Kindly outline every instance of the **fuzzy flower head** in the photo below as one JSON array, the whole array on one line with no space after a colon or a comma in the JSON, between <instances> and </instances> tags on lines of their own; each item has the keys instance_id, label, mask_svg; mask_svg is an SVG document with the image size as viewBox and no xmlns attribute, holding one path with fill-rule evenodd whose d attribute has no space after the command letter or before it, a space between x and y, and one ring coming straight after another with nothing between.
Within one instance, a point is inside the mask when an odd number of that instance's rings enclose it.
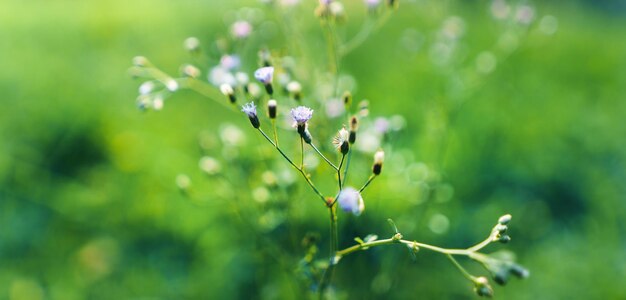
<instances>
[{"instance_id":1,"label":"fuzzy flower head","mask_svg":"<svg viewBox=\"0 0 626 300\"><path fill-rule=\"evenodd\" d=\"M361 214L364 209L364 202L360 192L355 189L351 187L345 187L339 194L337 200L342 210L346 212L352 213L357 216Z\"/></svg>"},{"instance_id":2,"label":"fuzzy flower head","mask_svg":"<svg viewBox=\"0 0 626 300\"><path fill-rule=\"evenodd\" d=\"M243 105L241 111L245 113L248 117L251 123L254 128L259 128L260 126L260 122L257 115L256 104L255 106L254 102L250 102L248 103Z\"/></svg>"},{"instance_id":3,"label":"fuzzy flower head","mask_svg":"<svg viewBox=\"0 0 626 300\"><path fill-rule=\"evenodd\" d=\"M244 104L241 111L243 112L250 118L256 117L257 115L256 104L255 106L254 102L251 102Z\"/></svg>"},{"instance_id":4,"label":"fuzzy flower head","mask_svg":"<svg viewBox=\"0 0 626 300\"><path fill-rule=\"evenodd\" d=\"M263 67L256 70L254 74L255 78L260 82L266 85L271 84L271 83L273 79L274 69L274 67L269 66L271 67Z\"/></svg>"},{"instance_id":5,"label":"fuzzy flower head","mask_svg":"<svg viewBox=\"0 0 626 300\"><path fill-rule=\"evenodd\" d=\"M291 114L294 121L294 127L296 126L300 126L304 125L311 119L313 114L313 110L307 107L303 106L298 106L298 107L291 109Z\"/></svg>"},{"instance_id":6,"label":"fuzzy flower head","mask_svg":"<svg viewBox=\"0 0 626 300\"><path fill-rule=\"evenodd\" d=\"M340 129L337 134L333 139L333 144L337 149L339 151L343 154L346 155L349 149L349 144L348 142L350 134L345 128Z\"/></svg>"}]
</instances>

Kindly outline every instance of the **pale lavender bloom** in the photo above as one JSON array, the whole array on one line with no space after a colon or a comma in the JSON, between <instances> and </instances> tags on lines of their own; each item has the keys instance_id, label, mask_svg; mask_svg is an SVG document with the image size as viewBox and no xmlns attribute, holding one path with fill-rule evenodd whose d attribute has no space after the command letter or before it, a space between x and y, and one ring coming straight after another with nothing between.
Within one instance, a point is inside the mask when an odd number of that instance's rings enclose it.
<instances>
[{"instance_id":1,"label":"pale lavender bloom","mask_svg":"<svg viewBox=\"0 0 626 300\"><path fill-rule=\"evenodd\" d=\"M522 5L517 8L515 17L518 22L524 25L527 25L531 23L534 18L534 9L530 6L526 5Z\"/></svg>"},{"instance_id":2,"label":"pale lavender bloom","mask_svg":"<svg viewBox=\"0 0 626 300\"><path fill-rule=\"evenodd\" d=\"M352 213L357 216L361 214L364 209L364 202L360 192L355 189L351 187L345 187L339 194L337 198L340 207L343 211Z\"/></svg>"},{"instance_id":3,"label":"pale lavender bloom","mask_svg":"<svg viewBox=\"0 0 626 300\"><path fill-rule=\"evenodd\" d=\"M374 8L378 6L380 4L380 0L365 0L366 5L370 8Z\"/></svg>"},{"instance_id":4,"label":"pale lavender bloom","mask_svg":"<svg viewBox=\"0 0 626 300\"><path fill-rule=\"evenodd\" d=\"M320 5L329 5L332 1L333 0L319 0Z\"/></svg>"},{"instance_id":5,"label":"pale lavender bloom","mask_svg":"<svg viewBox=\"0 0 626 300\"><path fill-rule=\"evenodd\" d=\"M235 86L237 82L233 74L223 67L219 65L210 70L208 77L209 82L216 86L219 86L223 84L228 84L232 86Z\"/></svg>"},{"instance_id":6,"label":"pale lavender bloom","mask_svg":"<svg viewBox=\"0 0 626 300\"><path fill-rule=\"evenodd\" d=\"M231 31L232 29L232 34L237 38L241 38L241 39L245 38L249 36L252 30L252 27L250 23L246 21L236 21L232 26Z\"/></svg>"},{"instance_id":7,"label":"pale lavender bloom","mask_svg":"<svg viewBox=\"0 0 626 300\"><path fill-rule=\"evenodd\" d=\"M269 66L271 67L263 67L256 70L254 74L255 78L262 83L266 85L271 84L271 83L273 79L274 67Z\"/></svg>"},{"instance_id":8,"label":"pale lavender bloom","mask_svg":"<svg viewBox=\"0 0 626 300\"><path fill-rule=\"evenodd\" d=\"M335 118L341 116L345 111L345 105L343 101L339 99L333 99L326 102L326 113L329 118Z\"/></svg>"},{"instance_id":9,"label":"pale lavender bloom","mask_svg":"<svg viewBox=\"0 0 626 300\"><path fill-rule=\"evenodd\" d=\"M313 110L307 107L303 106L298 106L298 107L291 109L291 114L293 119L295 123L294 126L303 125L305 124L312 118Z\"/></svg>"},{"instance_id":10,"label":"pale lavender bloom","mask_svg":"<svg viewBox=\"0 0 626 300\"><path fill-rule=\"evenodd\" d=\"M257 116L257 113L256 106L253 101L248 103L244 104L241 111L245 113L249 118L253 118Z\"/></svg>"},{"instance_id":11,"label":"pale lavender bloom","mask_svg":"<svg viewBox=\"0 0 626 300\"><path fill-rule=\"evenodd\" d=\"M239 68L239 67L241 63L239 56L235 55L223 55L220 59L220 65L225 69L230 71L231 70Z\"/></svg>"},{"instance_id":12,"label":"pale lavender bloom","mask_svg":"<svg viewBox=\"0 0 626 300\"><path fill-rule=\"evenodd\" d=\"M378 117L374 122L374 127L378 133L384 134L388 132L390 127L390 122L386 119L382 117Z\"/></svg>"}]
</instances>

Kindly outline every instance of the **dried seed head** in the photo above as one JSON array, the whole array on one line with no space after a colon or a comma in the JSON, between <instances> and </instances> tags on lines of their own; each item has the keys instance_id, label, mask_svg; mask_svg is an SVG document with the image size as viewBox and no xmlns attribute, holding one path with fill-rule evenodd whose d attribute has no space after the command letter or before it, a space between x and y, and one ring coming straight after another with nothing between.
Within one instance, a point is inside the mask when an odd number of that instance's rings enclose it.
<instances>
[{"instance_id":1,"label":"dried seed head","mask_svg":"<svg viewBox=\"0 0 626 300\"><path fill-rule=\"evenodd\" d=\"M336 136L334 137L333 142L334 146L344 155L348 154L349 148L349 133L345 128L341 128L338 132Z\"/></svg>"}]
</instances>

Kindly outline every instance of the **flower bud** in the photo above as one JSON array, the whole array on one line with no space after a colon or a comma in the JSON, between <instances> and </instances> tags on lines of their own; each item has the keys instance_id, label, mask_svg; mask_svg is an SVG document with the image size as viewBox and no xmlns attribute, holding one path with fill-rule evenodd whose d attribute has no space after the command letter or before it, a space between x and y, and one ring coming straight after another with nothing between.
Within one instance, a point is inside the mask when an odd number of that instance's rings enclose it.
<instances>
[{"instance_id":1,"label":"flower bud","mask_svg":"<svg viewBox=\"0 0 626 300\"><path fill-rule=\"evenodd\" d=\"M225 83L220 86L220 90L222 93L223 94L228 97L231 103L235 103L236 101L236 97L234 93L234 91L231 85Z\"/></svg>"},{"instance_id":2,"label":"flower bud","mask_svg":"<svg viewBox=\"0 0 626 300\"><path fill-rule=\"evenodd\" d=\"M297 127L297 131L303 140L308 144L310 144L312 141L312 137L310 133L306 127L307 127L306 124L298 124Z\"/></svg>"},{"instance_id":3,"label":"flower bud","mask_svg":"<svg viewBox=\"0 0 626 300\"><path fill-rule=\"evenodd\" d=\"M294 99L298 101L301 100L302 94L302 88L300 83L296 81L292 81L287 84L287 91L292 95Z\"/></svg>"},{"instance_id":4,"label":"flower bud","mask_svg":"<svg viewBox=\"0 0 626 300\"><path fill-rule=\"evenodd\" d=\"M196 78L200 76L201 72L198 68L192 65L188 64L184 65L183 65L181 69L183 75L187 77Z\"/></svg>"},{"instance_id":5,"label":"flower bud","mask_svg":"<svg viewBox=\"0 0 626 300\"><path fill-rule=\"evenodd\" d=\"M522 279L529 277L530 273L528 270L519 265L515 264L513 264L510 269L510 273L519 278Z\"/></svg>"},{"instance_id":6,"label":"flower bud","mask_svg":"<svg viewBox=\"0 0 626 300\"><path fill-rule=\"evenodd\" d=\"M376 152L374 156L373 173L375 175L380 175L381 171L382 171L382 167L384 159L384 152L381 150L380 150Z\"/></svg>"},{"instance_id":7,"label":"flower bud","mask_svg":"<svg viewBox=\"0 0 626 300\"><path fill-rule=\"evenodd\" d=\"M510 221L512 217L510 214L506 214L506 215L501 216L498 221L499 224L503 225L507 225Z\"/></svg>"},{"instance_id":8,"label":"flower bud","mask_svg":"<svg viewBox=\"0 0 626 300\"><path fill-rule=\"evenodd\" d=\"M353 116L350 120L350 127L349 138L348 140L350 144L354 144L356 140L356 132L358 128L358 118L355 116Z\"/></svg>"},{"instance_id":9,"label":"flower bud","mask_svg":"<svg viewBox=\"0 0 626 300\"><path fill-rule=\"evenodd\" d=\"M276 100L272 99L270 99L267 104L268 108L268 114L270 119L275 119L277 114L277 104Z\"/></svg>"},{"instance_id":10,"label":"flower bud","mask_svg":"<svg viewBox=\"0 0 626 300\"><path fill-rule=\"evenodd\" d=\"M477 295L491 298L493 295L493 290L489 283L487 278L482 276L475 279L474 284L475 284L474 289Z\"/></svg>"},{"instance_id":11,"label":"flower bud","mask_svg":"<svg viewBox=\"0 0 626 300\"><path fill-rule=\"evenodd\" d=\"M399 5L399 0L387 0L387 3L388 7L393 8L397 8Z\"/></svg>"},{"instance_id":12,"label":"flower bud","mask_svg":"<svg viewBox=\"0 0 626 300\"><path fill-rule=\"evenodd\" d=\"M137 66L138 67L147 67L149 63L148 59L146 57L142 56L135 56L132 60L133 65Z\"/></svg>"},{"instance_id":13,"label":"flower bud","mask_svg":"<svg viewBox=\"0 0 626 300\"><path fill-rule=\"evenodd\" d=\"M349 91L345 91L342 96L342 100L346 108L350 107L352 102L352 95Z\"/></svg>"},{"instance_id":14,"label":"flower bud","mask_svg":"<svg viewBox=\"0 0 626 300\"><path fill-rule=\"evenodd\" d=\"M188 37L184 42L184 48L188 51L193 53L194 52L198 52L200 48L200 44L199 40L195 37Z\"/></svg>"},{"instance_id":15,"label":"flower bud","mask_svg":"<svg viewBox=\"0 0 626 300\"><path fill-rule=\"evenodd\" d=\"M504 244L505 244L511 241L511 240L510 236L506 235L501 235L498 239L498 241Z\"/></svg>"}]
</instances>

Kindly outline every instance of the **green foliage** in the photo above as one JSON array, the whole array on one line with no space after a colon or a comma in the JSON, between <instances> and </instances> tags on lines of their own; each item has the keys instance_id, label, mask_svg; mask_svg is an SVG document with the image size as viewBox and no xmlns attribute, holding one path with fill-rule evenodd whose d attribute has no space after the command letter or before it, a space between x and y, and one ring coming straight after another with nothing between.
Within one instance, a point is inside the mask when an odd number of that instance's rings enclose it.
<instances>
[{"instance_id":1,"label":"green foliage","mask_svg":"<svg viewBox=\"0 0 626 300\"><path fill-rule=\"evenodd\" d=\"M255 1L112 1L7 1L0 12L2 66L0 80L4 109L0 111L0 299L222 298L295 298L323 265L327 246L327 212L301 182L291 183L287 165L280 160L264 169L252 168L276 154L251 128L246 118L191 92L178 93L167 100L164 111L140 114L132 102L139 82L129 80L126 71L131 57L142 53L169 73L176 73L180 63L189 59L180 43L189 36L196 36L207 45L227 31L235 11L244 6L261 6ZM368 98L372 117L400 114L406 122L405 130L388 136L386 142L395 150L387 154L383 175L365 192L366 211L360 216L340 215L341 249L355 244L355 236L367 243L393 235L386 220L391 217L404 237L452 248L464 247L484 238L497 217L508 211L514 216L508 232L513 239L506 246L494 245L492 250L511 249L532 272L530 280L510 282L506 288L493 287L501 299L626 298L618 278L625 277L625 167L626 61L626 25L622 14L608 14L578 3L536 4L536 21L512 53L497 53L496 67L488 75L475 75L476 58L500 39L503 25L490 18L485 3L456 1L401 2L397 12L382 29L345 57L341 70L357 79L354 102ZM333 278L339 298L471 298L471 287L444 257L420 250L413 260L404 247L375 247L343 258ZM455 60L447 66L433 63L430 48L442 23L452 14L464 20L465 34ZM322 45L323 37L311 8L299 11L302 39ZM366 180L371 171L371 155L356 155L351 181ZM348 6L345 33L355 33L364 14L357 4ZM222 172L210 176L197 167L203 155L219 159ZM558 30L553 35L542 34L540 20L545 15L557 16ZM243 141L237 146L219 136L236 126L243 131ZM192 185L183 194L175 184L180 173L189 176ZM325 50L310 49L312 62L324 61ZM270 33L286 29L270 23L256 25ZM334 127L329 125L328 136L319 138L329 150ZM266 46L284 45L276 33ZM467 264L470 273L482 274L481 266ZM257 52L251 49L245 58L255 62ZM274 170L276 185L264 170Z\"/></svg>"}]
</instances>

